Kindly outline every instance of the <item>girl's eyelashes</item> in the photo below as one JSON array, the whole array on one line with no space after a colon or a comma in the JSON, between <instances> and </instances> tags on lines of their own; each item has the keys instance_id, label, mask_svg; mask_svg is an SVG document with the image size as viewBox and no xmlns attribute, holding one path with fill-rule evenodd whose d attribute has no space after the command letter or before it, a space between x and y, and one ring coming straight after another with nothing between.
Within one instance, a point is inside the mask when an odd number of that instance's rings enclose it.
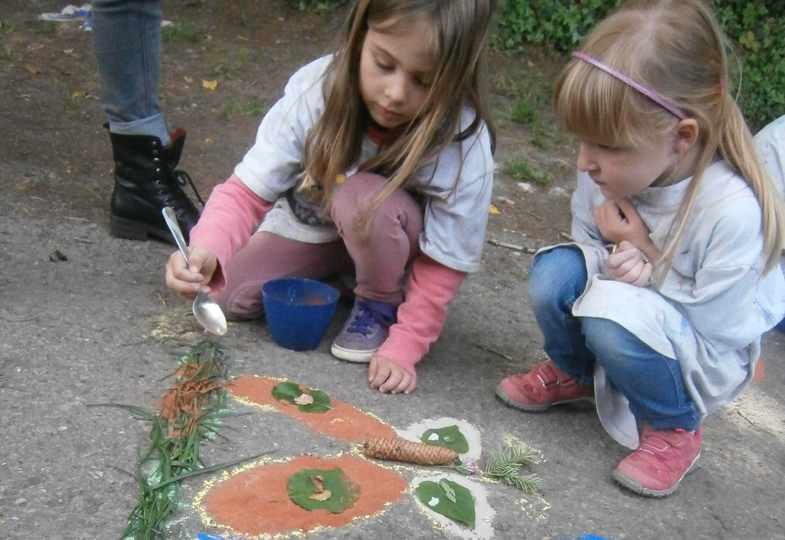
<instances>
[{"instance_id":1,"label":"girl's eyelashes","mask_svg":"<svg viewBox=\"0 0 785 540\"><path fill-rule=\"evenodd\" d=\"M375 63L377 67L383 71L384 71L388 72L393 70L394 68L392 65L376 60Z\"/></svg>"}]
</instances>

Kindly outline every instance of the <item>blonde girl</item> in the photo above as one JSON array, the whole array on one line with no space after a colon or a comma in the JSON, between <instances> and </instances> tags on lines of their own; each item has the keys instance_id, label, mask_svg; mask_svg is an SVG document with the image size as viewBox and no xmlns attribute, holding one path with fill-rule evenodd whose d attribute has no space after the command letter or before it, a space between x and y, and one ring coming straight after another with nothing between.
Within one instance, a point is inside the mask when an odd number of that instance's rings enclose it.
<instances>
[{"instance_id":1,"label":"blonde girl","mask_svg":"<svg viewBox=\"0 0 785 540\"><path fill-rule=\"evenodd\" d=\"M356 275L355 306L331 349L336 357L352 362L370 362L368 383L382 392L409 393L417 386L415 367L443 329L448 305L467 273L478 269L492 188L494 130L490 120L484 85L485 45L496 0L358 0L352 8L337 53L306 65L292 76L281 99L263 118L254 144L227 182L215 188L197 226L191 232L190 269L176 252L167 263L167 286L190 297L205 283L230 320L262 316L261 285L271 279L294 276L325 280L348 274Z\"/></svg>"},{"instance_id":2,"label":"blonde girl","mask_svg":"<svg viewBox=\"0 0 785 540\"><path fill-rule=\"evenodd\" d=\"M701 421L708 414L731 401L751 379L760 351L760 336L777 323L785 312L785 281L777 266L783 242L783 216L776 190L760 164L743 117L726 87L728 72L724 39L710 9L699 0L630 1L594 29L557 79L554 108L561 123L579 138L578 185L572 200L574 243L544 250L536 256L530 276L531 301L549 359L526 374L509 376L497 388L497 396L510 406L526 411L542 411L553 405L594 398L601 421L611 437L636 450L620 462L611 476L622 486L642 495L660 497L671 494L699 459L701 444Z\"/></svg>"}]
</instances>

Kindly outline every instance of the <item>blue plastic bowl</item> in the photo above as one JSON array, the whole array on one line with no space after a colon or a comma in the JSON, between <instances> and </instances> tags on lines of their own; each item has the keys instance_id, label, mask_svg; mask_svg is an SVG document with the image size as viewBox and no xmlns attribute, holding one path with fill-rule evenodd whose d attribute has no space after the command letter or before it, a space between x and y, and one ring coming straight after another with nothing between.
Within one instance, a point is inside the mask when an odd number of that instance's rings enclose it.
<instances>
[{"instance_id":1,"label":"blue plastic bowl","mask_svg":"<svg viewBox=\"0 0 785 540\"><path fill-rule=\"evenodd\" d=\"M313 350L317 348L328 329L335 311L339 295L338 291L330 286L318 281L302 278L284 278L266 282L262 286L263 303L271 334L275 343L284 348L299 351Z\"/></svg>"}]
</instances>

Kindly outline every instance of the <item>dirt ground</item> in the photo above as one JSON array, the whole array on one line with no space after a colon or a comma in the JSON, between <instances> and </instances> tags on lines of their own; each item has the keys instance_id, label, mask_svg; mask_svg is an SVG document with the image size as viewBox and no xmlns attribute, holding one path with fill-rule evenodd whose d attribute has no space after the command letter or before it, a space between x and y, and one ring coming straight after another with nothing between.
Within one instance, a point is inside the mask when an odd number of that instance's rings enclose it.
<instances>
[{"instance_id":1,"label":"dirt ground","mask_svg":"<svg viewBox=\"0 0 785 540\"><path fill-rule=\"evenodd\" d=\"M238 0L233 2L194 0L186 2L163 2L164 19L173 23L172 37L164 42L161 83L161 104L171 129L182 126L189 133L180 167L193 177L201 194L206 197L214 185L225 180L253 142L261 116L280 96L286 81L297 67L330 51L343 19L344 9L325 14L296 10L294 0ZM28 180L1 188L12 191L13 199L68 219L85 219L108 228L108 203L111 190L112 159L108 137L102 126L104 119L98 99L99 89L89 33L83 30L79 21L55 23L36 20L38 14L60 12L67 4L54 0L4 0L0 6L0 35L5 53L0 53L0 117L7 130L0 147L0 160L22 163L22 170L39 167L58 171L43 180ZM536 169L557 171L550 189L506 177L499 170L495 182L496 204L500 212L491 219L490 232L495 239L523 248L554 240L569 227L566 190L575 176L565 164L572 163L571 147L551 140L547 151L529 144L531 130L509 120L511 110L522 96L535 91L533 107L547 108L540 86L559 65L554 57L539 58L536 49L532 55L492 53L490 73L492 96L499 132L497 163L525 157ZM547 130L552 130L547 112L540 115Z\"/></svg>"}]
</instances>

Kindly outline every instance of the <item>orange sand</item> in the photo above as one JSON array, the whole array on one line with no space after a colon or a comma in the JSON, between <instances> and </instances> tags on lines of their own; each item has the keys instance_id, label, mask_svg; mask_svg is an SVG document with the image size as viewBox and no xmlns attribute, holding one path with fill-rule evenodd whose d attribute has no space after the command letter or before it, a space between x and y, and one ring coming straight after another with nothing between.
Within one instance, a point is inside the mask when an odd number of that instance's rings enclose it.
<instances>
[{"instance_id":1,"label":"orange sand","mask_svg":"<svg viewBox=\"0 0 785 540\"><path fill-rule=\"evenodd\" d=\"M276 401L272 395L272 388L282 381L261 376L243 375L234 380L227 388L232 395L239 399L246 400L262 406L272 406L281 412L297 420L310 429L321 434L325 434L342 441L351 442L364 442L369 436L395 437L396 433L392 428L368 414L363 412L348 404L330 396L332 409L324 413L304 413L299 411L297 406L284 401ZM300 386L306 391L306 386Z\"/></svg>"},{"instance_id":2,"label":"orange sand","mask_svg":"<svg viewBox=\"0 0 785 540\"><path fill-rule=\"evenodd\" d=\"M234 534L251 536L272 535L298 531L307 532L320 527L341 527L349 524L357 518L370 517L383 511L387 505L401 499L408 489L408 484L398 473L357 457L345 456L334 458L325 458L302 456L287 462L263 465L240 473L216 485L204 499L204 508L219 527L228 527ZM340 467L349 478L360 486L360 496L354 507L338 514L333 514L326 510L308 511L292 502L288 495L288 478L304 469L331 469Z\"/></svg>"}]
</instances>

